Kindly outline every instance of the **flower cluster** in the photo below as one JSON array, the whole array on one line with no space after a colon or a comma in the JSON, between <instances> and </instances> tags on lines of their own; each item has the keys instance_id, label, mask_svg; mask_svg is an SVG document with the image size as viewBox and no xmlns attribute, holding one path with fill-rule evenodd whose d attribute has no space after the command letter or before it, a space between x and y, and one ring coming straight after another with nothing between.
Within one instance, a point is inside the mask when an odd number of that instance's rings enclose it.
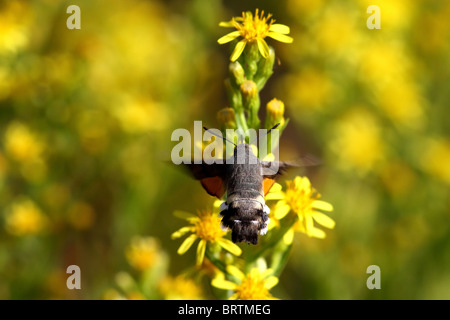
<instances>
[{"instance_id":1,"label":"flower cluster","mask_svg":"<svg viewBox=\"0 0 450 320\"><path fill-rule=\"evenodd\" d=\"M359 1L289 0L275 3L269 0L258 0L259 9L242 12L228 1L208 0L185 1L173 11L174 1L154 0L102 1L79 1L82 30L67 30L65 20L70 17L61 1L0 1L0 229L0 299L222 299L231 298L342 299L448 299L450 268L446 268L450 243L448 218L450 210L450 138L448 72L450 65L450 1L434 0ZM229 233L220 230L219 207L224 199L213 203L198 183L166 163L169 137L175 128L187 128L195 120L202 120L206 126L224 130L269 129L280 123L280 160L294 161L309 152L320 158L321 165L288 169L265 197L268 230L257 245L233 244ZM380 290L363 290L367 265L380 265L386 285ZM81 269L82 290L67 290L67 265L78 265ZM368 7L376 4L380 9L381 29L367 29ZM267 148L251 148L262 160L273 161L271 139L267 139ZM210 146L206 141L193 146L194 155ZM389 284L390 279L417 279L422 281L403 281L401 286Z\"/></svg>"},{"instance_id":2,"label":"flower cluster","mask_svg":"<svg viewBox=\"0 0 450 320\"><path fill-rule=\"evenodd\" d=\"M264 39L270 37L276 40L286 43L292 43L293 39L287 35L291 31L288 26L281 24L274 24L274 20L271 18L271 14L264 16L264 10L259 15L259 11L257 8L254 15L250 12L243 12L241 17L233 17L231 21L227 22L221 22L219 25L223 27L230 27L238 29L222 37L218 41L219 44L224 44L232 41L239 37L243 37L235 46L230 58L231 61L236 61L240 56L248 44L250 46L256 46L263 58L267 59L270 56L269 47Z\"/></svg>"},{"instance_id":3,"label":"flower cluster","mask_svg":"<svg viewBox=\"0 0 450 320\"><path fill-rule=\"evenodd\" d=\"M312 237L325 238L325 232L313 226L313 221L327 228L334 228L334 221L318 210L331 211L332 205L319 199L320 195L312 187L307 177L297 177L292 181L287 181L287 190L283 192L280 184L275 184L272 191L267 195L266 200L279 200L272 208L271 220L278 222L278 228L273 228L273 222L269 224L269 234L256 247L251 249L239 246L227 239L227 233L220 228L221 217L217 217L221 200L215 201L212 210L199 211L197 215L176 211L175 215L188 221L189 225L183 227L171 235L173 240L190 233L181 244L177 254L183 254L199 239L196 254L196 266L202 266L206 261L216 267L211 284L215 288L228 290L217 295L220 297L248 300L261 299L275 299L269 291L278 284L278 277L287 259L280 260L281 256L286 256L291 248L294 230ZM265 38L269 37L282 42L290 43L294 40L287 35L290 31L289 27L281 24L275 24L270 14L265 16L263 11L256 10L254 15L250 12L243 12L241 17L234 17L228 22L221 22L219 26L237 29L217 40L221 44L234 41L234 48L231 54L229 68L229 77L225 82L230 105L220 110L216 116L224 133L226 129L236 129L245 134L248 129L261 129L261 122L259 117L260 101L260 92L272 74L276 51L266 43ZM274 98L266 103L266 117L262 128L270 129L278 124L280 132L284 130L289 120L284 118L285 106L281 100ZM257 146L251 146L255 154L265 160L274 160L272 152L278 144L270 144L266 155L260 154ZM278 245L289 237L286 247ZM267 269L267 261L272 261L271 267ZM240 258L243 250L245 258ZM292 215L285 219L288 215L292 210Z\"/></svg>"},{"instance_id":4,"label":"flower cluster","mask_svg":"<svg viewBox=\"0 0 450 320\"><path fill-rule=\"evenodd\" d=\"M193 233L184 240L178 250L178 254L184 254L192 245L197 239L200 239L197 249L197 265L201 265L203 261L208 242L212 247L216 244L235 255L239 256L242 252L239 246L238 246L229 240L224 238L225 232L220 227L220 221L221 219L218 214L211 211L200 211L197 216L187 213L183 213L177 212L179 216L187 220L192 226L183 227L172 234L172 239L176 239L189 232Z\"/></svg>"}]
</instances>

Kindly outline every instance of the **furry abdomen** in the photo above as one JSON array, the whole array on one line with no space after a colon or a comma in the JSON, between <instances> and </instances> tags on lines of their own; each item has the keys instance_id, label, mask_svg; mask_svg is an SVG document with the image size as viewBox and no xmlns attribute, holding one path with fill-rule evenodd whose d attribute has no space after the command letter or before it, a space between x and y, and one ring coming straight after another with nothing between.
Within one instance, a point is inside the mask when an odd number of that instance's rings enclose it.
<instances>
[{"instance_id":1,"label":"furry abdomen","mask_svg":"<svg viewBox=\"0 0 450 320\"><path fill-rule=\"evenodd\" d=\"M227 179L226 183L227 189L227 209L221 212L223 226L232 229L232 242L246 242L254 244L258 243L258 234L267 227L268 216L264 211L263 182L263 177L261 173L261 164L259 160L251 151L248 145L238 145L235 151L234 164L227 164Z\"/></svg>"}]
</instances>

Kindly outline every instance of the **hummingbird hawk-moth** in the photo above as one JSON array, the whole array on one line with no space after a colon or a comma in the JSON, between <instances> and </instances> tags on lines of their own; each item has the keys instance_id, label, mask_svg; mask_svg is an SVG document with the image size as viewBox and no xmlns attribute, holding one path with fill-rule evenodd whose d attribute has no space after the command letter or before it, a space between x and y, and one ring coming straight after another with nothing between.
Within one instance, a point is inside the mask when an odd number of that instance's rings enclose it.
<instances>
[{"instance_id":1,"label":"hummingbird hawk-moth","mask_svg":"<svg viewBox=\"0 0 450 320\"><path fill-rule=\"evenodd\" d=\"M254 154L250 145L244 142L235 144L223 137L219 137L234 144L235 148L232 156L222 163L207 164L207 162L186 164L195 178L200 181L205 190L211 195L221 199L226 191L226 200L220 205L221 227L225 230L230 229L232 233L232 241L258 244L258 235L266 234L268 227L270 210L266 204L264 198L271 188L276 180L291 164L279 161L262 161ZM275 125L268 133L279 125Z\"/></svg>"}]
</instances>

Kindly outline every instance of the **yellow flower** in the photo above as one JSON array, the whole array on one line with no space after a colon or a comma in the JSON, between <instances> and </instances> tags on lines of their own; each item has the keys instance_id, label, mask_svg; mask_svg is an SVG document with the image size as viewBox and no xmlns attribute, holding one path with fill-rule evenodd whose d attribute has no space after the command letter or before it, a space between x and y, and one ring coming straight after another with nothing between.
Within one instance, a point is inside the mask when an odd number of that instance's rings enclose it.
<instances>
[{"instance_id":1,"label":"yellow flower","mask_svg":"<svg viewBox=\"0 0 450 320\"><path fill-rule=\"evenodd\" d=\"M233 108L228 107L221 109L217 114L217 119L223 129L231 128L234 129L236 128L236 118L235 113Z\"/></svg>"},{"instance_id":2,"label":"yellow flower","mask_svg":"<svg viewBox=\"0 0 450 320\"><path fill-rule=\"evenodd\" d=\"M308 67L299 73L287 76L284 80L283 86L287 89L287 93L290 105L296 106L299 110L320 110L324 108L334 95L336 91L335 87L329 76L325 74L325 72Z\"/></svg>"},{"instance_id":3,"label":"yellow flower","mask_svg":"<svg viewBox=\"0 0 450 320\"><path fill-rule=\"evenodd\" d=\"M265 128L269 129L273 127L275 124L280 123L281 127L283 127L285 123L284 113L285 109L285 105L284 105L283 101L274 98L266 104L266 117Z\"/></svg>"},{"instance_id":4,"label":"yellow flower","mask_svg":"<svg viewBox=\"0 0 450 320\"><path fill-rule=\"evenodd\" d=\"M183 275L180 275L174 278L172 277L167 277L163 279L159 285L159 289L166 300L199 300L204 298L203 293L200 287L192 280Z\"/></svg>"},{"instance_id":5,"label":"yellow flower","mask_svg":"<svg viewBox=\"0 0 450 320\"><path fill-rule=\"evenodd\" d=\"M377 104L382 110L394 123L415 129L423 126L424 122L424 112L425 102L419 91L419 89L416 84L409 80L404 79L401 81L394 84L396 85L388 85L382 88L376 89L376 100Z\"/></svg>"},{"instance_id":6,"label":"yellow flower","mask_svg":"<svg viewBox=\"0 0 450 320\"><path fill-rule=\"evenodd\" d=\"M170 119L164 105L158 102L157 102L143 98L135 97L125 97L123 103L119 104L113 109L113 113L116 117L122 129L126 132L132 134L136 133L137 134L152 131L164 130L168 126Z\"/></svg>"},{"instance_id":7,"label":"yellow flower","mask_svg":"<svg viewBox=\"0 0 450 320\"><path fill-rule=\"evenodd\" d=\"M216 214L211 211L208 210L204 211L199 211L197 216L186 212L176 211L175 215L188 221L192 225L183 227L171 235L172 239L179 238L191 231L193 234L186 238L179 248L177 253L181 255L187 251L197 239L200 239L197 249L197 257L196 261L197 265L201 265L202 261L203 261L206 249L206 245L208 242L212 244L216 243L233 254L239 256L242 251L239 246L227 239L222 237L227 233L220 228L221 218Z\"/></svg>"},{"instance_id":8,"label":"yellow flower","mask_svg":"<svg viewBox=\"0 0 450 320\"><path fill-rule=\"evenodd\" d=\"M25 2L17 1L9 1L7 2L2 2L2 7L0 13L0 53L2 54L10 52L15 53L27 47L30 40L30 35L32 18L31 14L32 10L30 5Z\"/></svg>"},{"instance_id":9,"label":"yellow flower","mask_svg":"<svg viewBox=\"0 0 450 320\"><path fill-rule=\"evenodd\" d=\"M280 198L280 193L282 189L282 186L278 183L274 183L274 184L265 198L266 201L273 200L279 200ZM268 231L270 231L275 228L280 228L281 224L281 218L279 218L273 214L270 215L270 220L268 224ZM292 244L294 236L295 228L295 226L292 226L283 236L283 242L287 245L288 245ZM271 205L270 208L271 212L274 212L274 205Z\"/></svg>"},{"instance_id":10,"label":"yellow flower","mask_svg":"<svg viewBox=\"0 0 450 320\"><path fill-rule=\"evenodd\" d=\"M236 278L239 283L232 282L228 280L225 280L224 274L220 273L217 277L212 280L212 286L220 289L229 290L233 290L234 294L228 299L235 300L269 300L276 299L270 294L269 290L273 288L278 282L278 278L272 275L273 271L272 269L266 269L265 271L261 271L257 268L252 268L248 274L245 274L236 267L232 265L228 265L226 271Z\"/></svg>"},{"instance_id":11,"label":"yellow flower","mask_svg":"<svg viewBox=\"0 0 450 320\"><path fill-rule=\"evenodd\" d=\"M40 159L44 148L44 146L40 139L35 136L33 132L31 132L27 126L21 123L17 122L12 122L8 127L5 133L5 149L10 156L17 161L25 163L28 162L36 161Z\"/></svg>"},{"instance_id":12,"label":"yellow flower","mask_svg":"<svg viewBox=\"0 0 450 320\"><path fill-rule=\"evenodd\" d=\"M251 80L245 80L240 86L240 90L243 97L244 101L251 100L257 97L258 95L258 88L255 82Z\"/></svg>"},{"instance_id":13,"label":"yellow flower","mask_svg":"<svg viewBox=\"0 0 450 320\"><path fill-rule=\"evenodd\" d=\"M139 271L144 271L155 265L160 256L159 246L155 239L151 237L134 237L125 252L127 260L132 267Z\"/></svg>"},{"instance_id":14,"label":"yellow flower","mask_svg":"<svg viewBox=\"0 0 450 320\"><path fill-rule=\"evenodd\" d=\"M17 201L12 204L8 213L6 217L6 230L11 234L20 236L25 235L30 235L39 233L44 227L47 219L40 209L36 206L34 202L26 198L24 198Z\"/></svg>"},{"instance_id":15,"label":"yellow flower","mask_svg":"<svg viewBox=\"0 0 450 320\"><path fill-rule=\"evenodd\" d=\"M27 125L16 121L10 123L5 132L4 141L4 145L6 153L10 158L20 163L20 171L24 178L30 181L37 182L43 179L47 170L47 165L44 158L45 144L43 139L30 130Z\"/></svg>"},{"instance_id":16,"label":"yellow flower","mask_svg":"<svg viewBox=\"0 0 450 320\"><path fill-rule=\"evenodd\" d=\"M421 166L423 170L432 176L435 177L448 184L450 184L450 140L442 137L437 138L431 138L421 143L422 147L421 155L419 160Z\"/></svg>"},{"instance_id":17,"label":"yellow flower","mask_svg":"<svg viewBox=\"0 0 450 320\"><path fill-rule=\"evenodd\" d=\"M275 98L272 99L272 100L268 102L266 106L267 108L267 113L271 115L275 120L276 121L281 121L281 119L283 119L285 107L283 102L282 101Z\"/></svg>"},{"instance_id":18,"label":"yellow flower","mask_svg":"<svg viewBox=\"0 0 450 320\"><path fill-rule=\"evenodd\" d=\"M275 20L269 18L273 15L269 14L264 18L264 11L262 11L260 15L258 9L256 9L254 17L251 12L243 12L241 17L233 17L231 21L227 22L221 22L219 25L223 27L235 27L237 30L227 34L218 40L218 44L224 44L234 40L239 37L243 37L236 45L230 59L232 61L236 61L242 53L247 44L253 44L256 42L260 53L266 59L269 55L269 48L264 38L269 37L284 43L292 43L293 39L285 34L287 34L291 31L288 26L281 24L274 24Z\"/></svg>"},{"instance_id":19,"label":"yellow flower","mask_svg":"<svg viewBox=\"0 0 450 320\"><path fill-rule=\"evenodd\" d=\"M384 143L382 135L382 128L376 118L369 112L361 107L356 107L345 114L341 119L337 120L333 133L333 138L329 143L329 149L333 152L336 157L336 162L339 167L344 170L351 170L362 175L378 170L380 164L384 163L388 151Z\"/></svg>"},{"instance_id":20,"label":"yellow flower","mask_svg":"<svg viewBox=\"0 0 450 320\"><path fill-rule=\"evenodd\" d=\"M325 238L325 232L315 227L314 222L325 227L330 229L334 228L335 224L334 220L318 210L328 211L332 211L334 207L329 203L318 199L322 196L311 186L310 180L306 177L297 177L292 181L286 181L287 189L285 193L280 189L276 190L266 196L266 200L279 200L274 207L273 212L273 216L277 219L283 219L291 210L298 216L298 220L285 236L285 242L292 242L293 230L304 233L311 237L321 238Z\"/></svg>"},{"instance_id":21,"label":"yellow flower","mask_svg":"<svg viewBox=\"0 0 450 320\"><path fill-rule=\"evenodd\" d=\"M345 55L353 55L355 46L357 46L361 38L358 32L359 30L358 25L353 17L352 13L344 6L340 5L331 5L325 7L321 14L321 18L316 20L314 24L311 27L311 31L314 36L313 42L318 46L314 49L314 45L309 44L310 50L319 50L321 53L326 52L333 53L333 56L345 58Z\"/></svg>"}]
</instances>

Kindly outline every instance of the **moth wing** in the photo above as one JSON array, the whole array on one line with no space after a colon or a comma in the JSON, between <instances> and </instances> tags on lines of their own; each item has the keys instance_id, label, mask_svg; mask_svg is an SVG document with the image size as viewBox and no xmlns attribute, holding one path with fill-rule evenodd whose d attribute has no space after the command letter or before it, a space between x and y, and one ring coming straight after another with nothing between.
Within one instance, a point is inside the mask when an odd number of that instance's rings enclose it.
<instances>
[{"instance_id":1,"label":"moth wing","mask_svg":"<svg viewBox=\"0 0 450 320\"><path fill-rule=\"evenodd\" d=\"M295 167L296 165L287 162L279 161L261 161L262 169L262 174L264 178L267 178L275 180L281 176L287 169L291 167Z\"/></svg>"},{"instance_id":2,"label":"moth wing","mask_svg":"<svg viewBox=\"0 0 450 320\"><path fill-rule=\"evenodd\" d=\"M264 178L263 180L263 184L264 196L269 192L275 182L275 179L268 178Z\"/></svg>"},{"instance_id":3,"label":"moth wing","mask_svg":"<svg viewBox=\"0 0 450 320\"><path fill-rule=\"evenodd\" d=\"M320 160L312 155L308 154L300 159L293 161L286 162L284 161L261 161L262 168L263 182L263 186L265 195L269 192L276 180L290 168L295 167L315 166L320 164Z\"/></svg>"},{"instance_id":4,"label":"moth wing","mask_svg":"<svg viewBox=\"0 0 450 320\"><path fill-rule=\"evenodd\" d=\"M285 162L273 161L261 161L262 169L263 181L263 185L264 195L268 195L267 194L270 190L275 182L288 168L293 166Z\"/></svg>"},{"instance_id":5,"label":"moth wing","mask_svg":"<svg viewBox=\"0 0 450 320\"><path fill-rule=\"evenodd\" d=\"M203 161L201 164L197 164L193 163L185 165L193 175L195 179L200 180L201 184L208 194L215 196L220 199L222 198L225 192L224 176L225 174L225 165L216 163L208 164Z\"/></svg>"},{"instance_id":6,"label":"moth wing","mask_svg":"<svg viewBox=\"0 0 450 320\"><path fill-rule=\"evenodd\" d=\"M223 179L217 176L216 177L212 177L206 178L200 180L201 184L208 194L209 194L218 198L219 199L221 199L225 193L225 188L224 186Z\"/></svg>"}]
</instances>

